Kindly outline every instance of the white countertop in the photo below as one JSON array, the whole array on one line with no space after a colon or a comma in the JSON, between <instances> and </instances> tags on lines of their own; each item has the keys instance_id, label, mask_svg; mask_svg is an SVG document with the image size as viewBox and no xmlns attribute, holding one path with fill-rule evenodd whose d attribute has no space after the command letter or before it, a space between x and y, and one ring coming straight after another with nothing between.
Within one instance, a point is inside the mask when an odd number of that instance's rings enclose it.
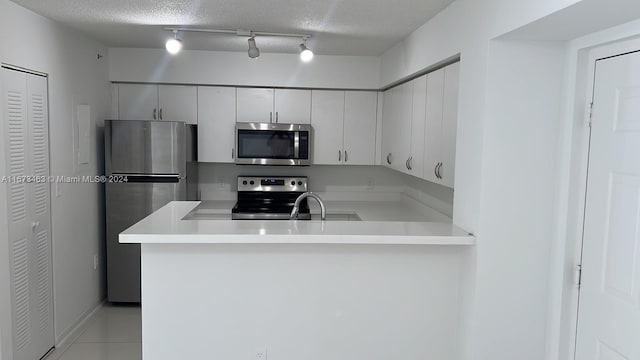
<instances>
[{"instance_id":1,"label":"white countertop","mask_svg":"<svg viewBox=\"0 0 640 360\"><path fill-rule=\"evenodd\" d=\"M173 201L121 233L119 237L120 243L165 243L272 244L369 244L394 245L475 245L475 237L450 223L421 221L425 218L402 202L327 202L327 213L356 213L363 221L275 220L231 220L231 208L235 202L225 201L207 202L207 209L215 215L216 220L182 220L190 211L201 203L197 201Z\"/></svg>"}]
</instances>

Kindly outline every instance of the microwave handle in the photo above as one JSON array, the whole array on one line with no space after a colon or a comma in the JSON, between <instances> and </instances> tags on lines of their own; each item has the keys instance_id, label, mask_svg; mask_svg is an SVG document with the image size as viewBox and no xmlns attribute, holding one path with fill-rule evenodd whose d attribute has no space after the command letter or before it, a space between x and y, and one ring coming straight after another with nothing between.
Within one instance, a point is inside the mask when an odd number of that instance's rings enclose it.
<instances>
[{"instance_id":1,"label":"microwave handle","mask_svg":"<svg viewBox=\"0 0 640 360\"><path fill-rule=\"evenodd\" d=\"M297 159L299 158L300 142L300 133L297 131L296 130L294 137L294 158Z\"/></svg>"}]
</instances>

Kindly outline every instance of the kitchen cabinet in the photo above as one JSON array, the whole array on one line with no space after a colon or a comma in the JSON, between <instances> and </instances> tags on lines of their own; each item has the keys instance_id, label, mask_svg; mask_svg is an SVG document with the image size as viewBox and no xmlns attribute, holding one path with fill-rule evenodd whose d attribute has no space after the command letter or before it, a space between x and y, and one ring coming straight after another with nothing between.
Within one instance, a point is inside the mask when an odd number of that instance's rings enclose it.
<instances>
[{"instance_id":1,"label":"kitchen cabinet","mask_svg":"<svg viewBox=\"0 0 640 360\"><path fill-rule=\"evenodd\" d=\"M410 144L412 137L411 131L412 111L413 82L407 82L388 90L384 93L383 100L383 139L382 148L383 164L397 171L408 172L408 163L411 149Z\"/></svg>"},{"instance_id":2,"label":"kitchen cabinet","mask_svg":"<svg viewBox=\"0 0 640 360\"><path fill-rule=\"evenodd\" d=\"M194 86L172 85L138 84L118 84L117 94L118 100L118 119L127 120L154 120L183 121L189 124L197 124L197 88Z\"/></svg>"},{"instance_id":3,"label":"kitchen cabinet","mask_svg":"<svg viewBox=\"0 0 640 360\"><path fill-rule=\"evenodd\" d=\"M458 89L459 75L459 63L455 63L444 68L428 74L427 85L427 108L425 134L425 144L426 142L424 161L425 179L449 187L454 188L457 120Z\"/></svg>"},{"instance_id":4,"label":"kitchen cabinet","mask_svg":"<svg viewBox=\"0 0 640 360\"><path fill-rule=\"evenodd\" d=\"M362 91L334 91L314 90L312 96L311 121L314 131L313 164L336 165L341 164L350 165L375 165L375 157L376 123L377 101L377 93Z\"/></svg>"},{"instance_id":5,"label":"kitchen cabinet","mask_svg":"<svg viewBox=\"0 0 640 360\"><path fill-rule=\"evenodd\" d=\"M215 87L201 86L197 88L198 98L197 115L199 120L198 127L198 162L206 162L233 163L235 160L235 134L236 112L236 89L232 87Z\"/></svg>"},{"instance_id":6,"label":"kitchen cabinet","mask_svg":"<svg viewBox=\"0 0 640 360\"><path fill-rule=\"evenodd\" d=\"M309 124L311 116L311 90L287 89L251 88L237 88L237 122L288 123Z\"/></svg>"}]
</instances>

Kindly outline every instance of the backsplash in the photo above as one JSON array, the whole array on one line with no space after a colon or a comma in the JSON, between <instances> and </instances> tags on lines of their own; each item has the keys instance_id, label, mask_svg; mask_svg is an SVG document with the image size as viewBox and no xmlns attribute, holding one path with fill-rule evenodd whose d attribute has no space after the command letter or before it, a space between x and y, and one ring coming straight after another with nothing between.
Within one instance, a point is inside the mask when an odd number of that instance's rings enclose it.
<instances>
[{"instance_id":1,"label":"backsplash","mask_svg":"<svg viewBox=\"0 0 640 360\"><path fill-rule=\"evenodd\" d=\"M350 166L328 165L314 165L307 167L257 166L244 166L232 164L206 163L199 163L200 198L204 200L237 200L237 176L307 176L309 180L309 190L317 193L326 200L337 201L341 200L354 201L400 201L404 197L408 197L432 208L450 217L453 211L453 190L430 182L396 172L381 166Z\"/></svg>"}]
</instances>

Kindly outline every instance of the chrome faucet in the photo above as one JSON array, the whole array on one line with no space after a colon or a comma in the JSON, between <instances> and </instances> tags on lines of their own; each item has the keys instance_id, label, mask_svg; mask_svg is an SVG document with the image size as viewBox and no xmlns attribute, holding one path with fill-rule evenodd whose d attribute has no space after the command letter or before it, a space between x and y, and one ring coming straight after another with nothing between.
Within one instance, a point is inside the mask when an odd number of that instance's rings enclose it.
<instances>
[{"instance_id":1,"label":"chrome faucet","mask_svg":"<svg viewBox=\"0 0 640 360\"><path fill-rule=\"evenodd\" d=\"M324 204L321 198L316 194L312 192L305 192L300 195L296 200L290 215L290 219L294 219L298 217L300 203L306 198L312 198L316 200L319 204L321 209L321 220L326 220L326 209Z\"/></svg>"}]
</instances>

